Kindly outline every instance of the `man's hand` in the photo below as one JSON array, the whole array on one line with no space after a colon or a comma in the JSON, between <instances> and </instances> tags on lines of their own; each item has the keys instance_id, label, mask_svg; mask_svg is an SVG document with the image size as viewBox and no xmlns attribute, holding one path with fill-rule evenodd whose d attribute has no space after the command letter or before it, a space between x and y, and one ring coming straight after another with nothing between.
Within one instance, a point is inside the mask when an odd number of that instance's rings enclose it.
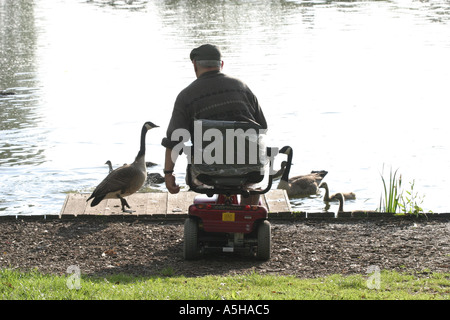
<instances>
[{"instance_id":1,"label":"man's hand","mask_svg":"<svg viewBox=\"0 0 450 320\"><path fill-rule=\"evenodd\" d=\"M175 164L172 160L171 156L172 150L166 147L165 158L164 172L168 171L168 173L165 173L164 178L165 176L165 183L166 187L171 194L175 194L179 192L180 191L180 187L175 182L175 177L174 175L169 173L169 172L173 172L173 167L174 169Z\"/></svg>"},{"instance_id":2,"label":"man's hand","mask_svg":"<svg viewBox=\"0 0 450 320\"><path fill-rule=\"evenodd\" d=\"M175 183L175 176L171 174L166 174L165 177L165 183L166 187L171 194L175 194L179 192L180 190L180 186Z\"/></svg>"}]
</instances>

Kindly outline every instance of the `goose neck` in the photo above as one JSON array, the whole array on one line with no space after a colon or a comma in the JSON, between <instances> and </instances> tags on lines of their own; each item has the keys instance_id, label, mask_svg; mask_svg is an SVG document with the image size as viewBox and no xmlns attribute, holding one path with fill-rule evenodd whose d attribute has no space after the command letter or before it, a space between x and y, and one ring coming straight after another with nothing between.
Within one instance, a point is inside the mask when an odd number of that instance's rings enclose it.
<instances>
[{"instance_id":1,"label":"goose neck","mask_svg":"<svg viewBox=\"0 0 450 320\"><path fill-rule=\"evenodd\" d=\"M343 199L339 198L339 209L337 209L341 212L343 212Z\"/></svg>"},{"instance_id":2,"label":"goose neck","mask_svg":"<svg viewBox=\"0 0 450 320\"><path fill-rule=\"evenodd\" d=\"M141 157L145 155L146 149L146 134L148 130L147 129L145 125L142 128L140 142L140 149L136 158L136 159Z\"/></svg>"},{"instance_id":3,"label":"goose neck","mask_svg":"<svg viewBox=\"0 0 450 320\"><path fill-rule=\"evenodd\" d=\"M325 184L323 184L323 187L325 190L324 200L326 201L330 201L329 192L328 186Z\"/></svg>"},{"instance_id":4,"label":"goose neck","mask_svg":"<svg viewBox=\"0 0 450 320\"><path fill-rule=\"evenodd\" d=\"M292 148L287 155L288 157L285 169L281 178L279 179L281 180L288 181L289 177L290 169L291 169L292 157L293 159Z\"/></svg>"}]
</instances>

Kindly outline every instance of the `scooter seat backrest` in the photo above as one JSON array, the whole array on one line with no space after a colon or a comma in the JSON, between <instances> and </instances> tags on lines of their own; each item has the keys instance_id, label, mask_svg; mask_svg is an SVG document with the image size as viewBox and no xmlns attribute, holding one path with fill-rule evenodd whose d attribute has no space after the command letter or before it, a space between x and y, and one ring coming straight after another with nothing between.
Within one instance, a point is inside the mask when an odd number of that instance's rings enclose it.
<instances>
[{"instance_id":1,"label":"scooter seat backrest","mask_svg":"<svg viewBox=\"0 0 450 320\"><path fill-rule=\"evenodd\" d=\"M264 176L266 146L263 139L265 131L261 129L259 125L254 123L231 121L203 120L198 120L194 122L194 136L190 167L192 176L200 182L213 187L240 187L247 184L261 182Z\"/></svg>"}]
</instances>

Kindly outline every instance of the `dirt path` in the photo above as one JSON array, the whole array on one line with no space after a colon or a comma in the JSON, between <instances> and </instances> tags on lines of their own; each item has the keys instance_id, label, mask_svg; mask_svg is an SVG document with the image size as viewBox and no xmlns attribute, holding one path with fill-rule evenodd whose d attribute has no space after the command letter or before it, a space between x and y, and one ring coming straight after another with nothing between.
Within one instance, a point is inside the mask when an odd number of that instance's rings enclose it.
<instances>
[{"instance_id":1,"label":"dirt path","mask_svg":"<svg viewBox=\"0 0 450 320\"><path fill-rule=\"evenodd\" d=\"M177 275L194 276L240 274L254 271L262 274L270 273L308 278L323 276L336 273L345 274L365 274L370 266L377 266L382 270L413 270L417 272L450 272L450 219L414 220L392 218L370 220L341 220L337 219L284 221L272 221L273 252L270 261L260 262L247 254L213 253L205 256L197 261L184 261L182 257L183 231L183 222L158 222L139 219L133 220L80 219L64 220L55 219L41 220L0 220L0 267L24 270L36 269L44 273L65 274L69 265L79 266L81 274L100 275L122 273L141 275Z\"/></svg>"}]
</instances>

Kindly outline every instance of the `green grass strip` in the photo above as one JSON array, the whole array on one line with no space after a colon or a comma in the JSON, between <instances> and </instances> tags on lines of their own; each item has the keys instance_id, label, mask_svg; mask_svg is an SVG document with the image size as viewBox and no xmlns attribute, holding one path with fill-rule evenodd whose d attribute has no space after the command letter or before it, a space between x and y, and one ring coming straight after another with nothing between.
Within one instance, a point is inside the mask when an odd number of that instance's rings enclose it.
<instances>
[{"instance_id":1,"label":"green grass strip","mask_svg":"<svg viewBox=\"0 0 450 320\"><path fill-rule=\"evenodd\" d=\"M431 299L448 300L450 289L450 273L428 273L419 276L407 273L400 273L393 271L382 271L377 274L378 278L374 279L369 275L354 275L350 276L334 275L322 278L308 279L302 279L291 276L261 275L253 273L247 275L227 276L208 276L193 278L180 276L168 277L137 277L126 275L116 275L103 278L82 275L77 278L75 274L59 275L45 275L38 272L29 272L25 273L3 268L0 272L0 297L4 300L96 300L128 299L139 300L145 299L172 300L182 299L207 300L332 300L340 299L351 300L361 300L366 299L375 300L414 299L427 300Z\"/></svg>"}]
</instances>

